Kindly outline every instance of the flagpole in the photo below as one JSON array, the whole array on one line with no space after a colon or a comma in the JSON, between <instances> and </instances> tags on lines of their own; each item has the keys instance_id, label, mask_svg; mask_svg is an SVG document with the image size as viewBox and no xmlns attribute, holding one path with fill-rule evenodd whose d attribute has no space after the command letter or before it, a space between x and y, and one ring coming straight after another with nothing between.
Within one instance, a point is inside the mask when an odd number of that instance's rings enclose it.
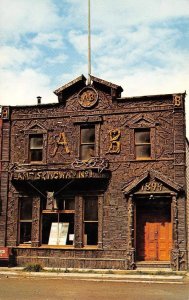
<instances>
[{"instance_id":1,"label":"flagpole","mask_svg":"<svg viewBox=\"0 0 189 300\"><path fill-rule=\"evenodd\" d=\"M91 77L90 79L91 71L91 9L90 0L88 0L88 83L90 86L91 82Z\"/></svg>"}]
</instances>

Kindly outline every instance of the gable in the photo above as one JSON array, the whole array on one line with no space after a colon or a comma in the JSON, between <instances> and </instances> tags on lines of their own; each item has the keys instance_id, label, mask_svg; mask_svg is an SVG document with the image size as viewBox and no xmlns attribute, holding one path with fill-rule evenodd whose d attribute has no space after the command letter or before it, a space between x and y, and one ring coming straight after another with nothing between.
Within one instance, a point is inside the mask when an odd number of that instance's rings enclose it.
<instances>
[{"instance_id":1,"label":"gable","mask_svg":"<svg viewBox=\"0 0 189 300\"><path fill-rule=\"evenodd\" d=\"M32 121L29 126L24 129L25 132L31 132L29 131L34 132L42 132L42 133L47 131L46 127L36 120L34 121Z\"/></svg>"},{"instance_id":2,"label":"gable","mask_svg":"<svg viewBox=\"0 0 189 300\"><path fill-rule=\"evenodd\" d=\"M150 118L145 116L142 114L140 114L133 118L128 122L128 126L131 128L143 128L147 127L148 128L155 127L157 124L154 120Z\"/></svg>"},{"instance_id":3,"label":"gable","mask_svg":"<svg viewBox=\"0 0 189 300\"><path fill-rule=\"evenodd\" d=\"M84 75L81 75L75 79L66 84L67 85L62 86L54 91L54 93L58 96L58 100L60 103L64 102L75 94L78 93L78 94L83 90L92 90L90 89L97 90L101 90L107 92L112 98L113 99L117 97L121 97L121 93L123 90L121 86L112 83L101 79L94 76L90 75L90 78L92 82L89 86L87 83L87 81Z\"/></svg>"},{"instance_id":4,"label":"gable","mask_svg":"<svg viewBox=\"0 0 189 300\"><path fill-rule=\"evenodd\" d=\"M138 177L129 183L125 185L124 186L122 190L123 190L124 194L128 194L133 193L135 194L148 193L152 194L157 193L161 193L180 192L183 188L183 187L166 177L158 172L151 170L152 171L145 172L142 176Z\"/></svg>"}]
</instances>

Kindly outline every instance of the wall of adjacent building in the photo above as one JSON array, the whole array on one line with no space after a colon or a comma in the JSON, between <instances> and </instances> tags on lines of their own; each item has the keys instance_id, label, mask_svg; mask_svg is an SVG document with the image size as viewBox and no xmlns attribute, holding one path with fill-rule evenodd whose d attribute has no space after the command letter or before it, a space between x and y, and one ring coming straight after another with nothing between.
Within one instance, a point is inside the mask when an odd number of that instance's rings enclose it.
<instances>
[{"instance_id":1,"label":"wall of adjacent building","mask_svg":"<svg viewBox=\"0 0 189 300\"><path fill-rule=\"evenodd\" d=\"M188 266L189 264L189 142L186 138L186 179L187 195L187 223L188 239Z\"/></svg>"}]
</instances>

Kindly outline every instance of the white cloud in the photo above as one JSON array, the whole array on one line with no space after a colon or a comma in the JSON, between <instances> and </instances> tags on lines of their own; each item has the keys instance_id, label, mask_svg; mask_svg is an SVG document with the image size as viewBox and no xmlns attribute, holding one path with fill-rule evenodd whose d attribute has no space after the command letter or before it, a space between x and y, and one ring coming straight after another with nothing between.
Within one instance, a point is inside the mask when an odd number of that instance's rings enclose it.
<instances>
[{"instance_id":1,"label":"white cloud","mask_svg":"<svg viewBox=\"0 0 189 300\"><path fill-rule=\"evenodd\" d=\"M23 65L32 65L35 61L36 59L40 57L41 53L36 47L30 48L26 48L22 47L18 48L9 46L2 46L0 49L0 67L8 69L9 68L17 69L19 67Z\"/></svg>"},{"instance_id":2,"label":"white cloud","mask_svg":"<svg viewBox=\"0 0 189 300\"><path fill-rule=\"evenodd\" d=\"M37 34L37 36L31 40L32 43L38 45L40 45L52 48L54 49L58 48L62 48L64 44L63 43L63 38L61 34L59 33L53 32L55 33L41 33Z\"/></svg>"},{"instance_id":3,"label":"white cloud","mask_svg":"<svg viewBox=\"0 0 189 300\"><path fill-rule=\"evenodd\" d=\"M53 57L50 57L46 58L46 62L53 65L54 64L58 64L60 65L64 63L68 60L68 56L65 54L59 54L61 55L57 55Z\"/></svg>"},{"instance_id":4,"label":"white cloud","mask_svg":"<svg viewBox=\"0 0 189 300\"><path fill-rule=\"evenodd\" d=\"M53 93L50 80L48 76L44 74L34 70L30 69L26 69L21 72L5 71L0 72L0 105L28 105L37 103L36 96L42 96L42 103L57 102L57 97Z\"/></svg>"},{"instance_id":5,"label":"white cloud","mask_svg":"<svg viewBox=\"0 0 189 300\"><path fill-rule=\"evenodd\" d=\"M0 32L1 40L6 40L19 39L20 35L28 33L43 32L48 32L59 25L60 27L60 18L59 18L56 6L52 0L1 0L0 7Z\"/></svg>"},{"instance_id":6,"label":"white cloud","mask_svg":"<svg viewBox=\"0 0 189 300\"><path fill-rule=\"evenodd\" d=\"M108 0L103 1L101 0L91 0L92 21L92 25L93 29L103 30L108 31L115 31L121 28L123 29L127 26L141 24L147 24L151 22L155 22L165 20L167 21L170 18L189 16L189 0L126 0L118 0L120 1ZM67 0L68 4L72 4L72 8L70 11L69 20L71 24L75 23L75 26L87 28L87 1L83 0Z\"/></svg>"}]
</instances>

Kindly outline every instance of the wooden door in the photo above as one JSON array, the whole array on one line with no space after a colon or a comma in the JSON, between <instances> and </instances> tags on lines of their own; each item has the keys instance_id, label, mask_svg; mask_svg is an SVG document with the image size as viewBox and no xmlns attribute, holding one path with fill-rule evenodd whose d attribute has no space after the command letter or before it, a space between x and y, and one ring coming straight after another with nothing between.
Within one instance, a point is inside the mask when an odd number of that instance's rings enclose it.
<instances>
[{"instance_id":1,"label":"wooden door","mask_svg":"<svg viewBox=\"0 0 189 300\"><path fill-rule=\"evenodd\" d=\"M170 259L170 253L172 246L172 223L165 220L162 222L158 223L158 238L157 242L158 252L158 260L163 261L171 260Z\"/></svg>"},{"instance_id":2,"label":"wooden door","mask_svg":"<svg viewBox=\"0 0 189 300\"><path fill-rule=\"evenodd\" d=\"M137 258L138 260L153 261L166 261L170 260L170 252L172 244L172 226L171 221L169 215L162 215L161 212L157 210L156 212L152 212L146 211L141 211L141 215L137 219L137 231L136 240Z\"/></svg>"}]
</instances>

